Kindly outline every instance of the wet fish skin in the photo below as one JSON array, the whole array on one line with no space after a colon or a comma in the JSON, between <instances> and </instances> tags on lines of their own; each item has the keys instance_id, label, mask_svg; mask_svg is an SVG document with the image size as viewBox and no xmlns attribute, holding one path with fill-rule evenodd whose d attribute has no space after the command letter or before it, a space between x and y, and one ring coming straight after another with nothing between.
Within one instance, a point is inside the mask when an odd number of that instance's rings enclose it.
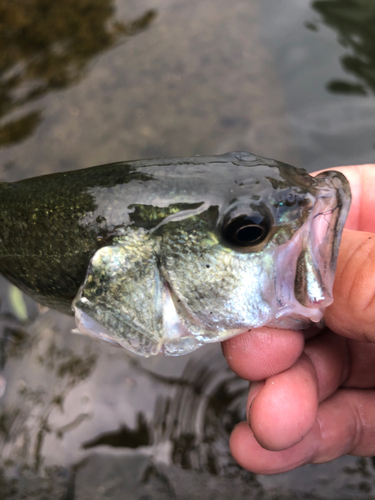
<instances>
[{"instance_id":1,"label":"wet fish skin","mask_svg":"<svg viewBox=\"0 0 375 500\"><path fill-rule=\"evenodd\" d=\"M76 171L38 177L0 186L0 273L39 302L69 314L73 311L81 331L147 356L163 352L168 355L185 354L205 343L224 339L253 327L264 325L298 328L320 321L325 307L332 302L332 286L341 232L350 204L350 189L345 177L337 172L327 172L314 179L303 170L241 151L217 156L120 162ZM266 229L256 244L244 245L237 239L234 244L226 228L243 235L237 227L245 216L262 221L254 230Z\"/></svg>"}]
</instances>

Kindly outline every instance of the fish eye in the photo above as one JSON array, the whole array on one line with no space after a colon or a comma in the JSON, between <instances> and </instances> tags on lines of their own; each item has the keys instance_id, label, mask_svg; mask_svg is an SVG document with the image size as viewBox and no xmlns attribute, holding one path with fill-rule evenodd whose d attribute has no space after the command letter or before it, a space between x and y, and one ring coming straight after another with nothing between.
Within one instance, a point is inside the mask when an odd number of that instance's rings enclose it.
<instances>
[{"instance_id":1,"label":"fish eye","mask_svg":"<svg viewBox=\"0 0 375 500\"><path fill-rule=\"evenodd\" d=\"M245 247L254 246L262 242L267 236L270 230L270 224L266 217L259 213L248 215L240 215L232 219L225 224L223 230L223 235L226 240L233 245Z\"/></svg>"}]
</instances>

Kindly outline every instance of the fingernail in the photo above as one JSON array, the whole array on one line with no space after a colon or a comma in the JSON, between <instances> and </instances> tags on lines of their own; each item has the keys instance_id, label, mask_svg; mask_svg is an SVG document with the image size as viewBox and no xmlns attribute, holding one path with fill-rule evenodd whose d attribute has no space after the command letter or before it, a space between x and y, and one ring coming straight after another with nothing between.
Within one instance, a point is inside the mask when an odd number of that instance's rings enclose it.
<instances>
[{"instance_id":1,"label":"fingernail","mask_svg":"<svg viewBox=\"0 0 375 500\"><path fill-rule=\"evenodd\" d=\"M255 398L262 388L264 386L265 382L263 381L259 381L261 382L252 382L250 385L248 396L247 405L247 421L249 426L251 427L251 407Z\"/></svg>"}]
</instances>

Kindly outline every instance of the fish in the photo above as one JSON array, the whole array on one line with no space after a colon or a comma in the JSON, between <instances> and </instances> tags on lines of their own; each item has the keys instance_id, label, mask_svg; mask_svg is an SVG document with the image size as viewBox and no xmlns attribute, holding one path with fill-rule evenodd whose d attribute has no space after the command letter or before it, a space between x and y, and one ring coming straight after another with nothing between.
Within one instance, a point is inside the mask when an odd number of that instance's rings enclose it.
<instances>
[{"instance_id":1,"label":"fish","mask_svg":"<svg viewBox=\"0 0 375 500\"><path fill-rule=\"evenodd\" d=\"M312 178L304 169L244 152L233 152L222 155L164 159L152 159L118 162L74 171L51 174L10 183L0 183L0 274L43 305L74 316L79 332L147 357L161 353L167 356L186 355L206 343L221 341L260 326L299 329L322 324L325 308L333 302L332 290L341 234L349 210L351 197L349 184L344 175L336 171L325 171Z\"/></svg>"}]
</instances>

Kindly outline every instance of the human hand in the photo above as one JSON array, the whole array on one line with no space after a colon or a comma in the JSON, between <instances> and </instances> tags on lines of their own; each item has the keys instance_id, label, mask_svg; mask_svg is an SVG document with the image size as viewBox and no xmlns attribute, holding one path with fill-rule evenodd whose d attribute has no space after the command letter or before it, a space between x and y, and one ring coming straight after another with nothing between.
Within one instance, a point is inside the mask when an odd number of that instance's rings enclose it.
<instances>
[{"instance_id":1,"label":"human hand","mask_svg":"<svg viewBox=\"0 0 375 500\"><path fill-rule=\"evenodd\" d=\"M303 332L265 328L256 329L223 342L223 352L230 367L242 378L252 381L247 402L247 421L237 425L231 434L230 445L232 454L241 466L256 473L269 474L284 472L307 463L324 463L345 454L364 456L375 456L375 165L334 168L343 173L349 180L352 192L352 204L342 237L333 292L334 302L325 312L326 329L305 341Z\"/></svg>"}]
</instances>

